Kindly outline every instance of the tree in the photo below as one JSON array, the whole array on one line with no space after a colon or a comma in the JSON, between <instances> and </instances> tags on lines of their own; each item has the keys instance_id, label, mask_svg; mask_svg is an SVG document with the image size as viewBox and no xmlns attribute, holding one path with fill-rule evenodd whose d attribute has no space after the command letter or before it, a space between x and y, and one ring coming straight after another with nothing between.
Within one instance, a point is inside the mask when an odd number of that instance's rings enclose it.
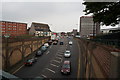
<instances>
[{"instance_id":1,"label":"tree","mask_svg":"<svg viewBox=\"0 0 120 80\"><path fill-rule=\"evenodd\" d=\"M120 1L116 1L118 2L86 2L82 3L87 6L86 7L84 11L86 14L85 15L92 13L93 14L93 18L94 22L98 22L102 24L103 25L109 26L107 25L116 26L114 25L119 24L120 20Z\"/></svg>"}]
</instances>

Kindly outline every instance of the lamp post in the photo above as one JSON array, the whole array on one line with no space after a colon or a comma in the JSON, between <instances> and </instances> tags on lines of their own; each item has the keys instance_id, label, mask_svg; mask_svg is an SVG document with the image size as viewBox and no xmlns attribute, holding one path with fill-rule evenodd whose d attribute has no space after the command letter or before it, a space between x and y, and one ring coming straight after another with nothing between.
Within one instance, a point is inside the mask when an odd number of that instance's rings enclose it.
<instances>
[{"instance_id":1,"label":"lamp post","mask_svg":"<svg viewBox=\"0 0 120 80\"><path fill-rule=\"evenodd\" d=\"M8 34L4 35L4 36L6 40L5 46L6 50L5 57L5 65L6 71L8 69L9 65L9 61L8 56L9 58L8 53L8 39L10 36L11 35Z\"/></svg>"},{"instance_id":2,"label":"lamp post","mask_svg":"<svg viewBox=\"0 0 120 80\"><path fill-rule=\"evenodd\" d=\"M95 22L93 20L93 39L95 36Z\"/></svg>"}]
</instances>

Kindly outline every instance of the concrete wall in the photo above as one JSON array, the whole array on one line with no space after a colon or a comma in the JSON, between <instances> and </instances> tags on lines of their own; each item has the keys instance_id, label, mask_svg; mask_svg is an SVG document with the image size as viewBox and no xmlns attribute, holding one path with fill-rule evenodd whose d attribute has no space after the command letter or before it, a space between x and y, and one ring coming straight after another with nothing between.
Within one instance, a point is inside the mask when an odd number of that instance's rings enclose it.
<instances>
[{"instance_id":1,"label":"concrete wall","mask_svg":"<svg viewBox=\"0 0 120 80\"><path fill-rule=\"evenodd\" d=\"M2 48L2 67L4 70L8 69L16 64L20 61L22 60L33 52L37 49L41 47L41 45L42 45L50 39L48 38L41 38L39 39L35 39L34 41L34 39L26 41L12 42L3 43Z\"/></svg>"}]
</instances>

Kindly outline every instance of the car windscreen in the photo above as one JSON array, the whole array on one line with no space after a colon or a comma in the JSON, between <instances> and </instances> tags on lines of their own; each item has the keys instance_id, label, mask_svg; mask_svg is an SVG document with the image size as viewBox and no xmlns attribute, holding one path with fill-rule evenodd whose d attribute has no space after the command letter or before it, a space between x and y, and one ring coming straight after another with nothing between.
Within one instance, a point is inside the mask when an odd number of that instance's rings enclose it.
<instances>
[{"instance_id":1,"label":"car windscreen","mask_svg":"<svg viewBox=\"0 0 120 80\"><path fill-rule=\"evenodd\" d=\"M65 64L61 67L64 68L70 68L70 65L69 64Z\"/></svg>"},{"instance_id":2,"label":"car windscreen","mask_svg":"<svg viewBox=\"0 0 120 80\"><path fill-rule=\"evenodd\" d=\"M70 54L70 52L65 52L65 54Z\"/></svg>"},{"instance_id":3,"label":"car windscreen","mask_svg":"<svg viewBox=\"0 0 120 80\"><path fill-rule=\"evenodd\" d=\"M32 60L27 60L27 62L32 62Z\"/></svg>"},{"instance_id":4,"label":"car windscreen","mask_svg":"<svg viewBox=\"0 0 120 80\"><path fill-rule=\"evenodd\" d=\"M38 53L41 53L41 51L38 51Z\"/></svg>"}]
</instances>

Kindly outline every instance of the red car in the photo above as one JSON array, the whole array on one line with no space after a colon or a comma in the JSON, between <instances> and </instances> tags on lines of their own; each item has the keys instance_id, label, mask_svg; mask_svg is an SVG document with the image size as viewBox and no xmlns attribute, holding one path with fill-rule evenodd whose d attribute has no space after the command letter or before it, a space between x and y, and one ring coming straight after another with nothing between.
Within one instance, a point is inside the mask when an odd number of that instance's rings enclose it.
<instances>
[{"instance_id":1,"label":"red car","mask_svg":"<svg viewBox=\"0 0 120 80\"><path fill-rule=\"evenodd\" d=\"M54 40L53 45L57 45L57 41L55 41Z\"/></svg>"},{"instance_id":2,"label":"red car","mask_svg":"<svg viewBox=\"0 0 120 80\"><path fill-rule=\"evenodd\" d=\"M25 66L32 66L33 64L33 63L37 62L37 58L32 58L28 59L25 63L24 62Z\"/></svg>"},{"instance_id":3,"label":"red car","mask_svg":"<svg viewBox=\"0 0 120 80\"><path fill-rule=\"evenodd\" d=\"M64 74L70 74L71 72L71 64L69 60L68 60L64 61L64 62L61 68L61 73Z\"/></svg>"}]
</instances>

